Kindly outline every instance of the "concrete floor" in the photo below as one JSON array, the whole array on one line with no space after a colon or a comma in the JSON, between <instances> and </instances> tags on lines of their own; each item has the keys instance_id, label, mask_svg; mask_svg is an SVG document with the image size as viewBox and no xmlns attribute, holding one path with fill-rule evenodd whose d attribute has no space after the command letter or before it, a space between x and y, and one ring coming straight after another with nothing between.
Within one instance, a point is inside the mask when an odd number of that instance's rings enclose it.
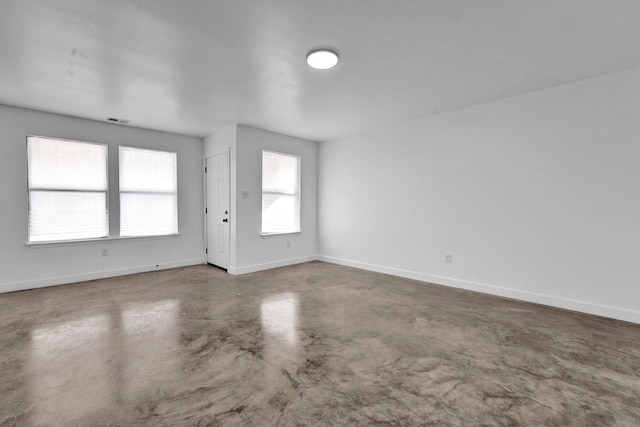
<instances>
[{"instance_id":1,"label":"concrete floor","mask_svg":"<svg viewBox=\"0 0 640 427\"><path fill-rule=\"evenodd\" d=\"M185 426L223 425L290 426L382 425L495 426L640 426L640 325L627 323L318 262L311 263L235 277L211 267L199 266L0 295L0 426L146 425Z\"/></svg>"}]
</instances>

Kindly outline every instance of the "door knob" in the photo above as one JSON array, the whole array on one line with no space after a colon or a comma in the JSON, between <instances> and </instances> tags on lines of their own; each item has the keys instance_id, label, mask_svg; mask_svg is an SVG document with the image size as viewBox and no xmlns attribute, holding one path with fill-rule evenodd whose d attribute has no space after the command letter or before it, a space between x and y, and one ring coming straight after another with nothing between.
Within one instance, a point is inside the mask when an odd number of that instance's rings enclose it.
<instances>
[{"instance_id":1,"label":"door knob","mask_svg":"<svg viewBox=\"0 0 640 427\"><path fill-rule=\"evenodd\" d=\"M228 223L228 219L224 218L226 219L221 220L226 223L227 221Z\"/></svg>"}]
</instances>

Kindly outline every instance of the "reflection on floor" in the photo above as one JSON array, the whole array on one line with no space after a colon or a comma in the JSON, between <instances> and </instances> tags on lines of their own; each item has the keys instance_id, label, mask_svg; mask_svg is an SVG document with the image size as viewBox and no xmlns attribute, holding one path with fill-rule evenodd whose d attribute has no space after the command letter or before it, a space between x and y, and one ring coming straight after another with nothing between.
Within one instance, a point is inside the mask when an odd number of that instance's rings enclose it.
<instances>
[{"instance_id":1,"label":"reflection on floor","mask_svg":"<svg viewBox=\"0 0 640 427\"><path fill-rule=\"evenodd\" d=\"M0 426L141 425L406 425L512 425L589 426L640 425L640 325L636 325L318 262L235 277L214 268L199 266L0 295Z\"/></svg>"}]
</instances>

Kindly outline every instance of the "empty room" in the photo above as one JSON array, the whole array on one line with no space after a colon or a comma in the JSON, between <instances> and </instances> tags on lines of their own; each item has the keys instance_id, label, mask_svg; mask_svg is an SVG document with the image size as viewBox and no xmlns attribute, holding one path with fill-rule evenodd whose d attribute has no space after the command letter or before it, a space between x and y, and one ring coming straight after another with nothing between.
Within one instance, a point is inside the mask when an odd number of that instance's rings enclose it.
<instances>
[{"instance_id":1,"label":"empty room","mask_svg":"<svg viewBox=\"0 0 640 427\"><path fill-rule=\"evenodd\" d=\"M640 1L626 0L2 0L0 8L0 426L639 426L640 418Z\"/></svg>"}]
</instances>

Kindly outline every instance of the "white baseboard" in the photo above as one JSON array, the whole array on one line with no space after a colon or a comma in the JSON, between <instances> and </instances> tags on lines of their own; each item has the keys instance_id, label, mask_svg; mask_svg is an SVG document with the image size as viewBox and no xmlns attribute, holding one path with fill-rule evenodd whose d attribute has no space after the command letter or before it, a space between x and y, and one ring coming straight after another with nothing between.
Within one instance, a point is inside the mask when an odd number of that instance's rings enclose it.
<instances>
[{"instance_id":1,"label":"white baseboard","mask_svg":"<svg viewBox=\"0 0 640 427\"><path fill-rule=\"evenodd\" d=\"M601 316L640 324L640 312L631 310L549 295L475 282L405 270L357 261L321 255L317 259L322 261L391 275L447 286L469 290L529 302Z\"/></svg>"},{"instance_id":2,"label":"white baseboard","mask_svg":"<svg viewBox=\"0 0 640 427\"><path fill-rule=\"evenodd\" d=\"M163 270L193 265L204 264L205 258L195 258L186 260L174 261L165 263L137 266L120 269L103 271L99 272L55 277L28 281L14 282L0 284L0 293L12 292L17 291L39 288L79 282L106 278L153 271Z\"/></svg>"},{"instance_id":3,"label":"white baseboard","mask_svg":"<svg viewBox=\"0 0 640 427\"><path fill-rule=\"evenodd\" d=\"M313 261L318 260L317 254L308 256L293 258L266 263L252 265L248 266L240 267L229 267L227 271L233 275L239 275L251 273L259 271L292 265Z\"/></svg>"}]
</instances>

